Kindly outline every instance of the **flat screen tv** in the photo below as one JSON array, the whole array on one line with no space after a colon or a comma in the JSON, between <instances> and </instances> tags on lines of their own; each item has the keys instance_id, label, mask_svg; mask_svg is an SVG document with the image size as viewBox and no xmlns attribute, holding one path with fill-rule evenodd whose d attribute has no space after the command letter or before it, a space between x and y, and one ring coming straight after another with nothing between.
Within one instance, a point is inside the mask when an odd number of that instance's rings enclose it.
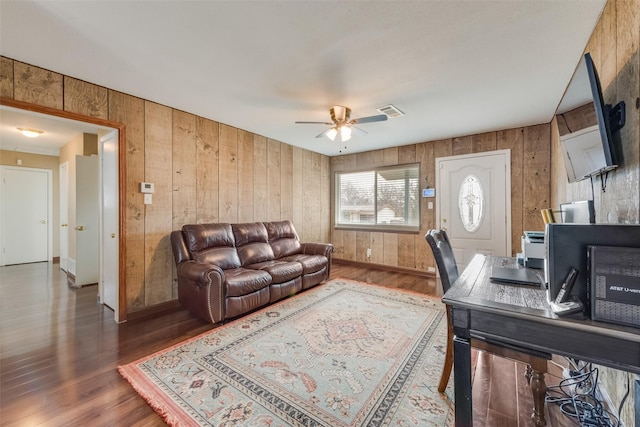
<instances>
[{"instance_id":1,"label":"flat screen tv","mask_svg":"<svg viewBox=\"0 0 640 427\"><path fill-rule=\"evenodd\" d=\"M555 115L557 120L565 166L569 182L575 182L592 176L601 174L617 167L614 149L612 143L612 135L623 123L611 123L612 112L620 114L619 109L622 109L622 120L624 120L624 103L618 104L615 110L604 103L600 84L597 72L590 54L586 53L580 61L558 107Z\"/></svg>"}]
</instances>

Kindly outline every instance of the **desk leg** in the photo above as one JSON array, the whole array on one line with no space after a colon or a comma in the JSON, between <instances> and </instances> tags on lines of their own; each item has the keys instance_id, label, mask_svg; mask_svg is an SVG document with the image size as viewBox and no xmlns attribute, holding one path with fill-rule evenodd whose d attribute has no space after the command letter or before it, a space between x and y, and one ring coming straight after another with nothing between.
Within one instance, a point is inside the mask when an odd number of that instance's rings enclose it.
<instances>
[{"instance_id":1,"label":"desk leg","mask_svg":"<svg viewBox=\"0 0 640 427\"><path fill-rule=\"evenodd\" d=\"M454 374L455 416L455 427L472 427L473 423L472 414L472 394L471 371L471 347L469 339L462 338L457 335L454 338Z\"/></svg>"},{"instance_id":2,"label":"desk leg","mask_svg":"<svg viewBox=\"0 0 640 427\"><path fill-rule=\"evenodd\" d=\"M545 414L545 397L547 388L545 383L544 374L546 371L546 360L541 360L527 365L525 375L530 384L534 403L534 409L531 417L536 427L542 427L546 425Z\"/></svg>"}]
</instances>

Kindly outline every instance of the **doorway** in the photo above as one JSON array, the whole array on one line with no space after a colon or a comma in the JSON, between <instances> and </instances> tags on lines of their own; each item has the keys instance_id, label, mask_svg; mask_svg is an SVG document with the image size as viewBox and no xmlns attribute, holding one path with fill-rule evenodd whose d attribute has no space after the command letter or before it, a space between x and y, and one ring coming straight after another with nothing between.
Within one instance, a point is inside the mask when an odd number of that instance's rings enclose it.
<instances>
[{"instance_id":1,"label":"doorway","mask_svg":"<svg viewBox=\"0 0 640 427\"><path fill-rule=\"evenodd\" d=\"M511 254L511 217L510 150L499 150L467 155L436 158L436 173L437 199L436 224L448 234L455 256L459 271L463 271L476 253L506 256Z\"/></svg>"},{"instance_id":2,"label":"doorway","mask_svg":"<svg viewBox=\"0 0 640 427\"><path fill-rule=\"evenodd\" d=\"M108 270L110 274L112 287L109 295L113 297L108 306L114 310L114 317L116 322L126 321L126 299L124 259L124 245L125 237L123 232L121 208L124 195L124 183L122 179L124 171L124 155L117 148L124 143L124 128L123 124L48 108L13 100L2 99L0 103L4 121L9 115L4 113L8 111L12 114L33 115L48 120L70 126L78 126L84 132L99 134L110 134L112 142L111 149L115 149L108 167L114 168L107 173L111 177L116 177L111 181L108 190L100 189L100 204L108 200L110 204L109 215L115 215L109 222L111 228L109 234L111 242L108 250L113 251L106 259L116 265L105 265L102 252L98 261L102 271ZM55 250L59 249L59 238L58 230L62 229L64 225L69 226L68 222L60 222L56 209L56 222L51 226L56 227ZM102 288L102 275L99 284L98 296L103 294ZM103 248L104 240L100 237L100 251L104 252ZM52 260L53 251L49 250L48 261ZM101 237L105 230L102 226L99 232Z\"/></svg>"}]
</instances>

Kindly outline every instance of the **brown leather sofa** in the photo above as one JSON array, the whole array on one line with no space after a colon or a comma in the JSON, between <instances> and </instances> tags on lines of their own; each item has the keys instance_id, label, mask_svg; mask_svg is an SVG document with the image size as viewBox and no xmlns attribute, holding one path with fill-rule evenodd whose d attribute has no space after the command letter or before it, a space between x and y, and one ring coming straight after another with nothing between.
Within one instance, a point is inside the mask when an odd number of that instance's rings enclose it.
<instances>
[{"instance_id":1,"label":"brown leather sofa","mask_svg":"<svg viewBox=\"0 0 640 427\"><path fill-rule=\"evenodd\" d=\"M234 224L225 223L209 224L189 224L171 233L171 241L177 270L179 302L195 315L212 323L216 323L239 316L314 286L329 278L333 248L332 244L314 243L301 243L293 225L290 221Z\"/></svg>"}]
</instances>

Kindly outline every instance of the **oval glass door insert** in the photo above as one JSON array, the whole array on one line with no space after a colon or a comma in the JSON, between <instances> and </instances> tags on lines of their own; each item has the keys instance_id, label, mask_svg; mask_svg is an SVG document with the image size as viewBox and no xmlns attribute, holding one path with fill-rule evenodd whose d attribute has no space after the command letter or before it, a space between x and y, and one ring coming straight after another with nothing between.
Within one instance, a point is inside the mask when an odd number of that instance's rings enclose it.
<instances>
[{"instance_id":1,"label":"oval glass door insert","mask_svg":"<svg viewBox=\"0 0 640 427\"><path fill-rule=\"evenodd\" d=\"M463 180L460 186L458 198L458 203L460 218L465 229L469 232L475 232L481 225L483 218L485 201L482 186L478 178L473 175L468 175Z\"/></svg>"}]
</instances>

